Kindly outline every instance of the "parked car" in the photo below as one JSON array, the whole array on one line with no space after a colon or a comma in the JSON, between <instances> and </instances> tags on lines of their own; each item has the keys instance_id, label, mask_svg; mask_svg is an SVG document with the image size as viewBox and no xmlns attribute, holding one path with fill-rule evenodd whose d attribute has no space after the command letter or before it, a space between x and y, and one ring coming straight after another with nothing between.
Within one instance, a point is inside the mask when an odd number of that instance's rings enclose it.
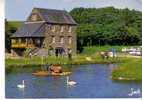
<instances>
[{"instance_id":1,"label":"parked car","mask_svg":"<svg viewBox=\"0 0 142 100\"><path fill-rule=\"evenodd\" d=\"M142 54L142 52L138 51L133 51L129 52L129 54L137 56L141 56Z\"/></svg>"}]
</instances>

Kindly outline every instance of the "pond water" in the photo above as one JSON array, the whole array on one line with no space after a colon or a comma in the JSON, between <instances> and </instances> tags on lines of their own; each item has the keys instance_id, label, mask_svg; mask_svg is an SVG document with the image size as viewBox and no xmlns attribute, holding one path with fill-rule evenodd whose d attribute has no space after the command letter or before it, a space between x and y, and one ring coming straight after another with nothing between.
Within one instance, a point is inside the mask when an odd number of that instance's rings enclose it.
<instances>
[{"instance_id":1,"label":"pond water","mask_svg":"<svg viewBox=\"0 0 142 100\"><path fill-rule=\"evenodd\" d=\"M12 72L8 74L6 74L5 92L6 98L137 98L142 97L142 83L132 82L120 82L112 81L109 77L111 73L111 69L116 66L114 65L109 65L96 64L92 64L88 65L73 65L72 74L68 76L71 78L69 79L75 81L78 83L74 86L68 86L66 83L66 76L54 76L42 77L38 77L31 75L32 71L28 71L28 68L22 68L21 71L17 72ZM131 87L135 90L140 89L141 93L130 96L128 95L131 91ZM17 84L21 84L23 79L24 81L25 79L25 85L26 85L25 89L19 89L17 88Z\"/></svg>"}]
</instances>

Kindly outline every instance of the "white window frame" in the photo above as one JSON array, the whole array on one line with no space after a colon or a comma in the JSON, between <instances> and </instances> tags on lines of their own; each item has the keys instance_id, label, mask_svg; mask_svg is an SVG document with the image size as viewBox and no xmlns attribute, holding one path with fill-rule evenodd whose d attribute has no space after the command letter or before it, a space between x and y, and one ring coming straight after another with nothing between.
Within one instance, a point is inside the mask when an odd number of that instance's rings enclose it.
<instances>
[{"instance_id":1,"label":"white window frame","mask_svg":"<svg viewBox=\"0 0 142 100\"><path fill-rule=\"evenodd\" d=\"M72 26L69 26L68 32L72 32Z\"/></svg>"},{"instance_id":2,"label":"white window frame","mask_svg":"<svg viewBox=\"0 0 142 100\"><path fill-rule=\"evenodd\" d=\"M64 26L61 26L61 32L65 31L64 30Z\"/></svg>"},{"instance_id":3,"label":"white window frame","mask_svg":"<svg viewBox=\"0 0 142 100\"><path fill-rule=\"evenodd\" d=\"M55 43L55 36L52 36L52 38L51 41L52 39L51 43Z\"/></svg>"},{"instance_id":4,"label":"white window frame","mask_svg":"<svg viewBox=\"0 0 142 100\"><path fill-rule=\"evenodd\" d=\"M52 27L52 31L55 32L56 28L56 26L54 25L52 26L50 27Z\"/></svg>"}]
</instances>

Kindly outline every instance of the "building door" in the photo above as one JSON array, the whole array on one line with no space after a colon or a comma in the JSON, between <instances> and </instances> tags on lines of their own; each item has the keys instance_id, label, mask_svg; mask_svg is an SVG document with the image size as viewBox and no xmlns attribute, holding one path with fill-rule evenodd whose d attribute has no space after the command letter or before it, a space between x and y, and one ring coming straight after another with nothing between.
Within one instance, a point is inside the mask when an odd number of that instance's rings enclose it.
<instances>
[{"instance_id":1,"label":"building door","mask_svg":"<svg viewBox=\"0 0 142 100\"><path fill-rule=\"evenodd\" d=\"M55 50L55 54L58 58L59 55L63 55L65 52L64 48L62 47L56 47Z\"/></svg>"}]
</instances>

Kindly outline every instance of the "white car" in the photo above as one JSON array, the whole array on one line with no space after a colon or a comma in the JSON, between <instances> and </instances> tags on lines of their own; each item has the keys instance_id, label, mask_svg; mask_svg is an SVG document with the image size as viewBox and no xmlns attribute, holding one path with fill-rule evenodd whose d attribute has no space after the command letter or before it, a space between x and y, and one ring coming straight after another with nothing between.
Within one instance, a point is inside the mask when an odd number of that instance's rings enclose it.
<instances>
[{"instance_id":1,"label":"white car","mask_svg":"<svg viewBox=\"0 0 142 100\"><path fill-rule=\"evenodd\" d=\"M140 51L132 51L130 52L129 53L129 54L139 56L141 56L142 54Z\"/></svg>"}]
</instances>

